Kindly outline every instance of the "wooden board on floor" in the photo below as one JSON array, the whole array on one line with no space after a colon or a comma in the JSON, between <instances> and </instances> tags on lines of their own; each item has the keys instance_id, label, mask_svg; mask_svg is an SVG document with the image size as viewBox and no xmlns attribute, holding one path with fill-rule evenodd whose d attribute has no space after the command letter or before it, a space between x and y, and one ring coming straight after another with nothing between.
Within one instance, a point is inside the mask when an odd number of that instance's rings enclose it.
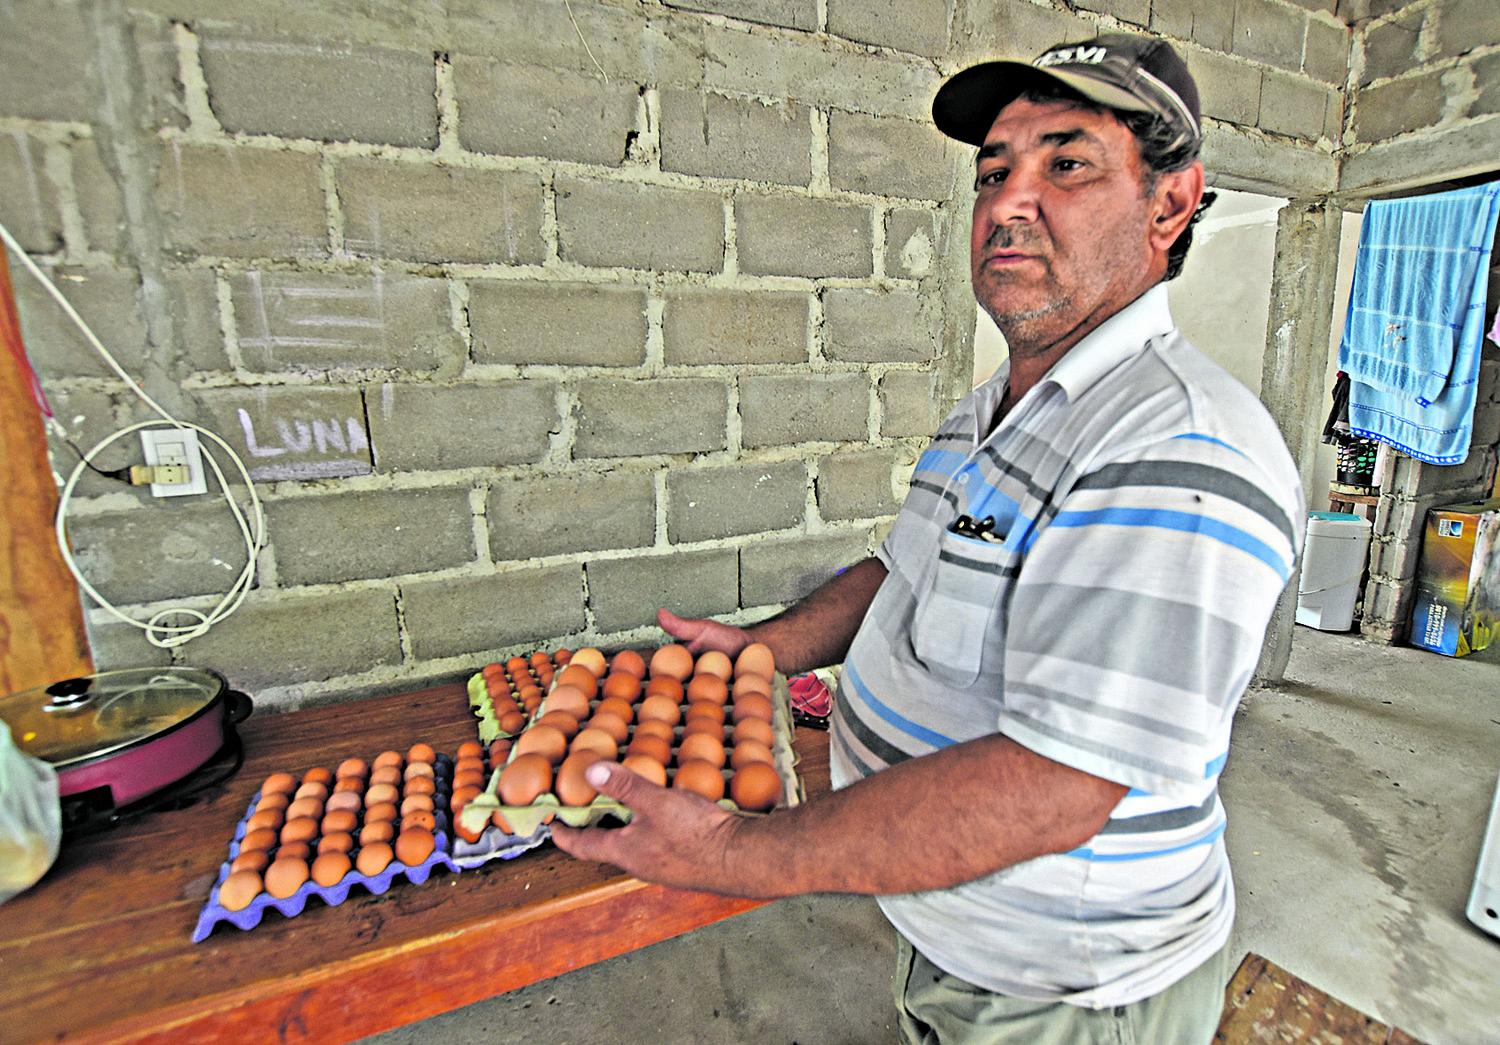
<instances>
[{"instance_id":1,"label":"wooden board on floor","mask_svg":"<svg viewBox=\"0 0 1500 1045\"><path fill-rule=\"evenodd\" d=\"M1288 1043L1367 1045L1423 1045L1420 1041L1400 1029L1387 1026L1316 988L1257 954L1251 953L1242 961L1226 990L1225 1008L1214 1041L1225 1045Z\"/></svg>"}]
</instances>

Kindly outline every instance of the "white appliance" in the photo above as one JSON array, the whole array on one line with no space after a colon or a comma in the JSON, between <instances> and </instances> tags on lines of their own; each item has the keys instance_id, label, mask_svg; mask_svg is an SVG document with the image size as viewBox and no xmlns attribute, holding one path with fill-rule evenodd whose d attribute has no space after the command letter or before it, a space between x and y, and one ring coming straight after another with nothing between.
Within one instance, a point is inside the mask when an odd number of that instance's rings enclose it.
<instances>
[{"instance_id":1,"label":"white appliance","mask_svg":"<svg viewBox=\"0 0 1500 1045\"><path fill-rule=\"evenodd\" d=\"M1466 912L1469 919L1480 928L1500 938L1500 785L1498 785L1478 863L1473 887Z\"/></svg>"},{"instance_id":2,"label":"white appliance","mask_svg":"<svg viewBox=\"0 0 1500 1045\"><path fill-rule=\"evenodd\" d=\"M1309 512L1305 545L1298 588L1296 623L1327 631L1348 631L1352 627L1354 609L1370 543L1371 523L1358 515L1323 511Z\"/></svg>"}]
</instances>

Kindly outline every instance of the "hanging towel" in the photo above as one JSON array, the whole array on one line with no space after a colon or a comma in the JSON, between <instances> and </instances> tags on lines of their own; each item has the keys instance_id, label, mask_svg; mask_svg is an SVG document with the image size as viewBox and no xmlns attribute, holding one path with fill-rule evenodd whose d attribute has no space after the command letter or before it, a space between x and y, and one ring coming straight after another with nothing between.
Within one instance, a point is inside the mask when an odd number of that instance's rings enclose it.
<instances>
[{"instance_id":1,"label":"hanging towel","mask_svg":"<svg viewBox=\"0 0 1500 1045\"><path fill-rule=\"evenodd\" d=\"M1467 458L1478 375L1489 264L1500 205L1500 181L1422 197L1370 202L1365 211L1344 332L1339 351L1339 367L1350 375L1350 425L1354 433L1386 443L1429 464L1458 464Z\"/></svg>"}]
</instances>

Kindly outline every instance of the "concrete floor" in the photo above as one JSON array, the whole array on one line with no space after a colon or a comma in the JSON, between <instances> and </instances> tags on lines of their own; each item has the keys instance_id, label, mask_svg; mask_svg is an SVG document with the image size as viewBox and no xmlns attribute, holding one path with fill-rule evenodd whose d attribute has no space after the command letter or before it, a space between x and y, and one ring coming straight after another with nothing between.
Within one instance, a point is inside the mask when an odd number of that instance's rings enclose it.
<instances>
[{"instance_id":1,"label":"concrete floor","mask_svg":"<svg viewBox=\"0 0 1500 1045\"><path fill-rule=\"evenodd\" d=\"M1500 1043L1500 941L1477 931L1463 915L1500 762L1500 649L1459 661L1298 628L1286 685L1249 694L1242 706L1222 790L1230 814L1229 843L1240 899L1235 952L1254 950L1344 1001L1432 1043ZM609 1040L626 1043L864 1043L894 1041L890 988L893 936L872 901L845 896L790 899L661 944L372 1039L387 1045L415 1041L573 1043Z\"/></svg>"}]
</instances>

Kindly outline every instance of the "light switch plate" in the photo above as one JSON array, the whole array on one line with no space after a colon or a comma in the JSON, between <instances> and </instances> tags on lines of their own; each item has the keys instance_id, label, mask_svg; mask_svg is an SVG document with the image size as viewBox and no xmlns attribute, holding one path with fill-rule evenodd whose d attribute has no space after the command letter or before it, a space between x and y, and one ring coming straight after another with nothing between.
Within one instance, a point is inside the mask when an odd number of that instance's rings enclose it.
<instances>
[{"instance_id":1,"label":"light switch plate","mask_svg":"<svg viewBox=\"0 0 1500 1045\"><path fill-rule=\"evenodd\" d=\"M186 467L188 471L188 482L173 484L152 483L150 489L154 497L182 496L207 493L201 449L197 432L190 429L168 428L153 428L140 431L146 465L150 466L175 465Z\"/></svg>"}]
</instances>

